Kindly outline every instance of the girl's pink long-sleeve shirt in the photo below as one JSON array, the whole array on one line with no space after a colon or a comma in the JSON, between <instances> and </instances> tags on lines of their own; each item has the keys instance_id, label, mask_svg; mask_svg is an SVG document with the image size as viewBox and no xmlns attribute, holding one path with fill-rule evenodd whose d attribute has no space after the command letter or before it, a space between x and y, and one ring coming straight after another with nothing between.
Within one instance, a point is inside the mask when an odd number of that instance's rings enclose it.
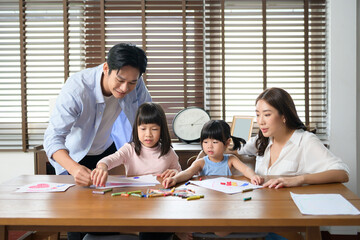
<instances>
[{"instance_id":1,"label":"girl's pink long-sleeve shirt","mask_svg":"<svg viewBox=\"0 0 360 240\"><path fill-rule=\"evenodd\" d=\"M105 163L108 167L109 170L124 163L126 174L127 176L132 175L160 174L168 169L175 169L181 172L181 167L179 163L178 157L174 150L171 147L167 154L160 157L161 149L160 143L158 146L151 148L146 147L142 145L139 157L135 152L134 143L127 143L117 151L114 153L101 159L98 163Z\"/></svg>"}]
</instances>

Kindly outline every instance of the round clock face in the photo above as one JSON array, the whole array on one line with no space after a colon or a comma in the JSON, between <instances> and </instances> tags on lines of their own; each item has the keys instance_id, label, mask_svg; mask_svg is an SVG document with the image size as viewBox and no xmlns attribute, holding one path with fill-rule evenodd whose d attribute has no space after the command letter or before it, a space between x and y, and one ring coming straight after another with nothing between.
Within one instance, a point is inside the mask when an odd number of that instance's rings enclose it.
<instances>
[{"instance_id":1,"label":"round clock face","mask_svg":"<svg viewBox=\"0 0 360 240\"><path fill-rule=\"evenodd\" d=\"M173 121L173 129L175 134L179 139L188 143L196 141L199 141L202 128L204 124L210 120L209 114L204 110L200 108L195 107L192 107L181 110L175 117Z\"/></svg>"}]
</instances>

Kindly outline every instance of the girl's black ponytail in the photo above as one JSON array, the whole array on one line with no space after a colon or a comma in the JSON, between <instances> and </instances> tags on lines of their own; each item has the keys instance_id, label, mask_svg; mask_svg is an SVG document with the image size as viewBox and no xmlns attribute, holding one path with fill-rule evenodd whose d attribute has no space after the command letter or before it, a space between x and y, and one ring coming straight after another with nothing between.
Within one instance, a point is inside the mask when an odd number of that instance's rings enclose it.
<instances>
[{"instance_id":1,"label":"girl's black ponytail","mask_svg":"<svg viewBox=\"0 0 360 240\"><path fill-rule=\"evenodd\" d=\"M242 138L235 137L233 136L229 136L231 137L233 142L233 146L232 150L240 150L243 144L244 146L246 143L246 141Z\"/></svg>"}]
</instances>

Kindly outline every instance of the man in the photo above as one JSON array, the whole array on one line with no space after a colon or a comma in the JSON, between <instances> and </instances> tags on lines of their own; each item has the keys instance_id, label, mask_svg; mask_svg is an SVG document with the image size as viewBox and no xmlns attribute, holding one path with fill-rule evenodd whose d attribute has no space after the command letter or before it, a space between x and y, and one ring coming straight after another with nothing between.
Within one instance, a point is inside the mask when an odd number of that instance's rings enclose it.
<instances>
[{"instance_id":1,"label":"man","mask_svg":"<svg viewBox=\"0 0 360 240\"><path fill-rule=\"evenodd\" d=\"M127 44L117 44L110 49L106 62L96 67L83 70L71 76L64 85L57 99L55 107L50 118L49 124L44 136L44 148L51 164L53 165L57 174L72 174L77 185L88 186L92 184L90 177L91 169L95 168L98 161L103 157L115 152L116 148L112 138L116 138L117 144L122 144L128 141L132 126L138 106L145 102L150 102L151 98L141 76L145 72L147 64L147 58L143 50L133 45ZM115 121L116 123L111 135L112 128Z\"/></svg>"}]
</instances>

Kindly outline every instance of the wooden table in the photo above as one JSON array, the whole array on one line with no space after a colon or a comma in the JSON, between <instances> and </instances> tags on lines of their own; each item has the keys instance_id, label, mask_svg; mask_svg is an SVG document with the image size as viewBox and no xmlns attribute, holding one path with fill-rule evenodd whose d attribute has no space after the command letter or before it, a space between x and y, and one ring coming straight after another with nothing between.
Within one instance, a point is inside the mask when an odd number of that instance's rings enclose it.
<instances>
[{"instance_id":1,"label":"wooden table","mask_svg":"<svg viewBox=\"0 0 360 240\"><path fill-rule=\"evenodd\" d=\"M360 210L360 199L342 184L330 184L278 189L261 189L250 192L230 195L188 184L189 188L195 190L197 194L205 194L205 199L189 201L174 196L153 198L123 197L113 197L108 193L104 195L93 194L91 189L83 187L75 186L62 193L15 193L17 187L40 181L47 182L74 183L71 176L32 175L30 176L20 176L12 180L0 185L0 240L6 239L8 230L68 231L109 231L113 232L124 231L150 231L169 232L193 231L206 232L210 231L235 232L300 231L306 232L307 239L315 240L320 238L319 226L360 226L360 216L341 215L331 216L318 216L302 215L291 198L289 192L300 193L337 193L342 195ZM243 197L252 197L251 201L243 201ZM118 188L113 191L124 191L124 188ZM127 191L138 189L126 188ZM233 177L237 179L245 179L242 177Z\"/></svg>"}]
</instances>

